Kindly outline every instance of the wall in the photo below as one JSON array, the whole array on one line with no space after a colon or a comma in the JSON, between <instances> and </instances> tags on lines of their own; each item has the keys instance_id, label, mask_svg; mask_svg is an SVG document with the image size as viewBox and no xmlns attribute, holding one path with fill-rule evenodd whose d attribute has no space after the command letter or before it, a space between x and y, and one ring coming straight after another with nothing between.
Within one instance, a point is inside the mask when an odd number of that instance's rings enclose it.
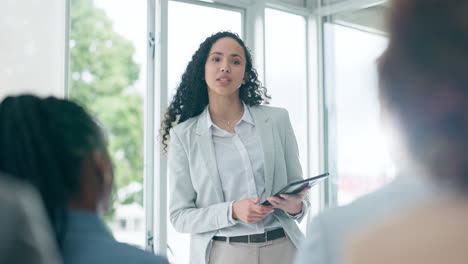
<instances>
[{"instance_id":1,"label":"wall","mask_svg":"<svg viewBox=\"0 0 468 264\"><path fill-rule=\"evenodd\" d=\"M66 0L1 0L0 7L0 33L1 37L0 46L0 101L7 95L27 92L43 96L47 95L64 96L65 71L66 67L65 53L66 25Z\"/></svg>"}]
</instances>

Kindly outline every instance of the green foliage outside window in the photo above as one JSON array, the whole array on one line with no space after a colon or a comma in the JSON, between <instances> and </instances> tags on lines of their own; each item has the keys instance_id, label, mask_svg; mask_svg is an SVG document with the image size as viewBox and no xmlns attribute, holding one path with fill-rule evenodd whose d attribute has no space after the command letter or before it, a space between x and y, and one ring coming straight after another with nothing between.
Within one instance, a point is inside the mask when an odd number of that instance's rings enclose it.
<instances>
[{"instance_id":1,"label":"green foliage outside window","mask_svg":"<svg viewBox=\"0 0 468 264\"><path fill-rule=\"evenodd\" d=\"M96 7L92 0L71 0L70 71L70 98L82 104L96 116L102 123L109 137L109 150L115 166L116 191L124 189L131 183L136 182L143 184L143 96L131 88L139 77L140 67L133 59L135 48L133 44L113 30L112 23L103 10ZM142 190L127 194L125 197L114 197L114 203L123 204L137 203L143 204L143 197Z\"/></svg>"}]
</instances>

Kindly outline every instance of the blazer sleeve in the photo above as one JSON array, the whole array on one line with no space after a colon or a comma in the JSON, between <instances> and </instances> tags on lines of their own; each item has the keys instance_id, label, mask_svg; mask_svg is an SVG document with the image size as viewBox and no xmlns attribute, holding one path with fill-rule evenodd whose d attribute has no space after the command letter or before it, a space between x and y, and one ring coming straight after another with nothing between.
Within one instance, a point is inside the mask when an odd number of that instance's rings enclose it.
<instances>
[{"instance_id":1,"label":"blazer sleeve","mask_svg":"<svg viewBox=\"0 0 468 264\"><path fill-rule=\"evenodd\" d=\"M207 207L198 208L196 204L197 194L193 187L189 163L188 154L176 132L172 129L170 133L170 140L168 156L168 170L170 198L169 206L170 220L176 231L183 233L202 233L217 230L234 225L235 221L229 215L230 212L231 202L227 202L214 204Z\"/></svg>"},{"instance_id":2,"label":"blazer sleeve","mask_svg":"<svg viewBox=\"0 0 468 264\"><path fill-rule=\"evenodd\" d=\"M299 152L298 145L296 139L287 110L284 110L283 112L281 124L284 129L283 137L286 169L287 171L288 183L301 180L303 179L303 174L299 158ZM284 213L288 217L296 220L300 223L304 217L307 213L309 209L310 205L310 199L308 194L306 194L303 201L303 211L298 215L294 216Z\"/></svg>"}]
</instances>

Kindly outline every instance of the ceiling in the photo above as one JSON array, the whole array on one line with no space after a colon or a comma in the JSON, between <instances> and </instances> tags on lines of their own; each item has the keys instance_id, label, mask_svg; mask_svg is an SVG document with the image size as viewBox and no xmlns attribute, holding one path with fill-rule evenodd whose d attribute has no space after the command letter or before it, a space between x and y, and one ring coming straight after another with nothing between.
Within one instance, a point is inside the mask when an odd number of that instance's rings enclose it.
<instances>
[{"instance_id":1,"label":"ceiling","mask_svg":"<svg viewBox=\"0 0 468 264\"><path fill-rule=\"evenodd\" d=\"M388 32L386 22L386 18L389 7L388 3L381 4L362 9L342 12L331 16L330 22L358 28L383 34L387 34L385 33Z\"/></svg>"}]
</instances>

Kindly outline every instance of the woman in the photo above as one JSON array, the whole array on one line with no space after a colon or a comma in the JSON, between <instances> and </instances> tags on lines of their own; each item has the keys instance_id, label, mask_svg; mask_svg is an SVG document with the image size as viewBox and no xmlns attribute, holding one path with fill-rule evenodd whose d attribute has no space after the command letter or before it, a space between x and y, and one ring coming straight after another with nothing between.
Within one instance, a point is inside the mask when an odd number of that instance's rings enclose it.
<instances>
[{"instance_id":1,"label":"woman","mask_svg":"<svg viewBox=\"0 0 468 264\"><path fill-rule=\"evenodd\" d=\"M39 191L52 227L65 264L122 263L168 263L164 259L125 244L115 241L100 217L109 208L114 179L112 164L107 149L107 143L99 125L82 107L70 101L50 97L43 99L25 94L24 96L7 97L0 105L0 171L4 171L16 178L30 183Z\"/></svg>"},{"instance_id":2,"label":"woman","mask_svg":"<svg viewBox=\"0 0 468 264\"><path fill-rule=\"evenodd\" d=\"M170 220L178 232L191 233L191 263L291 263L296 248L303 236L295 222L301 220L309 205L305 190L299 194L280 197L269 197L289 183L303 178L298 156L298 149L287 111L279 108L260 106L268 98L265 88L261 86L252 63L251 55L238 35L228 32L219 32L207 38L200 46L189 63L163 121L162 137L165 148L170 137L168 160L170 188ZM271 206L258 206L259 200L267 198Z\"/></svg>"},{"instance_id":3,"label":"woman","mask_svg":"<svg viewBox=\"0 0 468 264\"><path fill-rule=\"evenodd\" d=\"M408 177L427 176L441 192L430 200L404 211L390 219L386 219L357 237L348 249L345 263L355 264L388 263L410 264L455 263L468 263L468 254L466 248L468 241L468 232L466 226L468 219L468 18L468 2L463 0L394 0L390 19L390 44L380 62L379 72L381 81L380 96L383 104L393 116L401 130L408 150L415 162L425 172L421 175L408 175Z\"/></svg>"}]
</instances>

